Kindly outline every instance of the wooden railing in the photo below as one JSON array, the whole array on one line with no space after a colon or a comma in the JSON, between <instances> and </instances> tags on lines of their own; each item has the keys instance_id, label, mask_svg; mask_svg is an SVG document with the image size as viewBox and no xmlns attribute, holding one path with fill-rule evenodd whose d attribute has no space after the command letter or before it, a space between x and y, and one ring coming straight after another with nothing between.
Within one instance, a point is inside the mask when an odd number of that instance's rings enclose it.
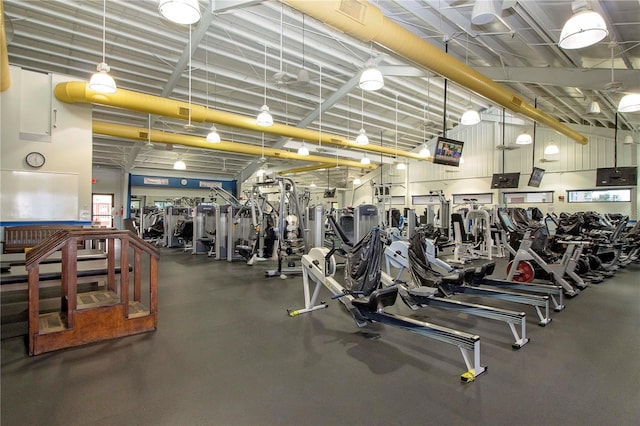
<instances>
[{"instance_id":1,"label":"wooden railing","mask_svg":"<svg viewBox=\"0 0 640 426\"><path fill-rule=\"evenodd\" d=\"M159 252L132 232L107 229L60 230L27 253L25 265L28 273L29 349L30 356L65 348L154 330L157 326L157 309L158 305L157 284ZM43 314L39 313L39 264L57 250L61 250L61 308L59 312ZM100 284L98 290L78 294L78 261L77 256L78 244L88 240L100 240L106 242L107 255L103 269L81 272L93 275ZM148 279L143 281L143 270L148 258ZM130 280L133 284L133 297L130 299ZM143 283L148 291L148 295L143 294ZM119 263L115 253L119 252Z\"/></svg>"}]
</instances>

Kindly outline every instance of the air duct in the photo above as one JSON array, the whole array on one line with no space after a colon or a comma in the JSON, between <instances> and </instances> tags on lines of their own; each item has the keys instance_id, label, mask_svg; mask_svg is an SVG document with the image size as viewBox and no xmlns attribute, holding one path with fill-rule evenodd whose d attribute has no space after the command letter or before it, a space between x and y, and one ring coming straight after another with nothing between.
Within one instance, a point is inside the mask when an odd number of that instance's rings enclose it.
<instances>
[{"instance_id":1,"label":"air duct","mask_svg":"<svg viewBox=\"0 0 640 426\"><path fill-rule=\"evenodd\" d=\"M370 3L362 0L345 1L341 0L314 1L302 0L281 0L286 4L301 12L319 20L366 43L374 42L417 64L461 85L514 112L528 117L569 137L582 144L586 144L589 139L561 123L557 120L527 103L518 95L490 79L399 25L383 15L382 11Z\"/></svg>"},{"instance_id":2,"label":"air duct","mask_svg":"<svg viewBox=\"0 0 640 426\"><path fill-rule=\"evenodd\" d=\"M351 149L356 144L343 137L319 132L312 130L275 123L269 127L258 126L254 117L242 116L180 101L131 91L119 88L117 92L112 94L99 93L88 88L87 83L80 81L58 83L53 91L58 100L68 103L88 103L104 105L137 111L145 113L187 120L189 116L189 107L191 107L191 122L206 122L251 130L315 142L319 141L324 145L332 145ZM368 145L358 149L384 154L391 156L396 156L395 148L381 146ZM416 153L404 151L398 151L396 155L418 160L426 160Z\"/></svg>"},{"instance_id":3,"label":"air duct","mask_svg":"<svg viewBox=\"0 0 640 426\"><path fill-rule=\"evenodd\" d=\"M110 136L147 142L161 143L186 146L203 149L238 153L257 156L271 157L281 159L299 160L308 162L329 163L336 165L372 170L377 169L375 165L364 166L358 161L331 158L315 155L301 156L290 151L240 143L223 141L216 144L207 143L204 137L185 135L153 130L143 127L130 126L98 121L93 121L92 126L93 133Z\"/></svg>"},{"instance_id":4,"label":"air duct","mask_svg":"<svg viewBox=\"0 0 640 426\"><path fill-rule=\"evenodd\" d=\"M3 0L0 0L0 92L6 91L10 86L10 74L8 54L7 40L5 23L4 10L4 5Z\"/></svg>"}]
</instances>

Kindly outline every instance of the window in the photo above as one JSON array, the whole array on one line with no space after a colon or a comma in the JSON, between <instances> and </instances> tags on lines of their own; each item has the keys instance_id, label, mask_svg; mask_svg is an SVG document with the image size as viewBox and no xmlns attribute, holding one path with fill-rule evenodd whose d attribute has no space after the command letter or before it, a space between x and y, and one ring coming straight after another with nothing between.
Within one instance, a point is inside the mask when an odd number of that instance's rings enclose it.
<instances>
[{"instance_id":1,"label":"window","mask_svg":"<svg viewBox=\"0 0 640 426\"><path fill-rule=\"evenodd\" d=\"M554 191L536 191L534 192L508 192L503 194L505 204L515 204L538 203L553 203Z\"/></svg>"},{"instance_id":2,"label":"window","mask_svg":"<svg viewBox=\"0 0 640 426\"><path fill-rule=\"evenodd\" d=\"M626 188L624 189L615 189L593 190L581 190L567 191L568 203L599 202L631 202L631 188Z\"/></svg>"},{"instance_id":3,"label":"window","mask_svg":"<svg viewBox=\"0 0 640 426\"><path fill-rule=\"evenodd\" d=\"M453 194L453 204L468 204L470 199L475 199L476 203L484 205L489 205L493 204L493 193L481 193L479 194Z\"/></svg>"}]
</instances>

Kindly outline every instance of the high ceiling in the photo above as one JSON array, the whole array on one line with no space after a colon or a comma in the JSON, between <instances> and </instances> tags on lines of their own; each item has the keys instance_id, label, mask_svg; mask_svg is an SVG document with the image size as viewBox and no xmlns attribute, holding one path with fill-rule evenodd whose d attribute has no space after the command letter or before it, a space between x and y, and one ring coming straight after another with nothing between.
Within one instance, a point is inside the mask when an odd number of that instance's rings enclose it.
<instances>
[{"instance_id":1,"label":"high ceiling","mask_svg":"<svg viewBox=\"0 0 640 426\"><path fill-rule=\"evenodd\" d=\"M444 78L374 43L362 42L276 1L199 0L204 17L191 28L174 24L160 17L156 0L106 0L106 60L119 88L173 99L253 118L266 100L276 123L303 127L354 140L361 126L365 128L373 144L416 153L424 141L442 132L445 110ZM597 45L577 50L564 50L556 46L561 28L573 12L570 0L496 0L500 16L484 26L470 24L474 0L380 0L371 2L389 18L443 51L483 73L547 114L566 123L613 128L616 108L623 92L640 91L640 0L590 1L589 6L604 17L610 34ZM6 32L10 64L32 70L69 75L86 82L102 58L103 22L103 0L4 0ZM134 140L94 134L93 163L97 166L163 173L169 170L180 155L187 165L186 176L248 180L261 165L273 170L285 170L318 163L268 158L265 163L258 156L159 143L149 144ZM205 138L211 123L191 122L175 119L104 106L93 106L95 120ZM501 107L455 83L448 82L446 94L447 129L458 124L460 117L470 105L486 117L500 114ZM217 125L223 140L268 147L280 147L295 152L302 141L246 129ZM329 176L333 186L343 186L361 172L354 167L297 174L294 179L303 184ZM385 88L375 92L364 92L358 88L358 76L372 57L385 73ZM341 149L306 140L311 152L327 157L327 164L340 159L360 159L365 151L355 146ZM620 129L640 131L640 113L625 113L618 116ZM393 156L368 153L374 163L395 161ZM603 112L597 114L585 114L588 105L597 100ZM299 79L301 69L308 71L309 79Z\"/></svg>"}]
</instances>

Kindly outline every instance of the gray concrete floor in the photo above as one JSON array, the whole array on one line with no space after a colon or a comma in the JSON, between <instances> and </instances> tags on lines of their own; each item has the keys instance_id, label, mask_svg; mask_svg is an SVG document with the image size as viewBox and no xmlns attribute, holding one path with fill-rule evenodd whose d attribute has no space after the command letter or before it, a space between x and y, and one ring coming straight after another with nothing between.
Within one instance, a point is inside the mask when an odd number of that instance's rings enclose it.
<instances>
[{"instance_id":1,"label":"gray concrete floor","mask_svg":"<svg viewBox=\"0 0 640 426\"><path fill-rule=\"evenodd\" d=\"M427 309L411 313L399 303L391 310L481 335L482 362L489 370L470 384L461 383L458 376L465 368L457 348L382 325L359 330L339 302L329 300L330 308L290 319L285 309L303 306L301 277L263 279L266 263L248 267L242 263L216 262L205 256L193 256L174 249L163 249L160 265L159 326L154 332L28 358L23 337L4 339L1 344L1 425L442 425L635 425L640 417L640 286L638 278L639 265L631 265L600 285L593 285L575 298L566 301L567 309L554 314L551 325L539 328L533 312L527 309L530 343L520 350L512 350L510 334L504 324L458 314ZM492 302L496 306L522 310L520 305Z\"/></svg>"}]
</instances>

